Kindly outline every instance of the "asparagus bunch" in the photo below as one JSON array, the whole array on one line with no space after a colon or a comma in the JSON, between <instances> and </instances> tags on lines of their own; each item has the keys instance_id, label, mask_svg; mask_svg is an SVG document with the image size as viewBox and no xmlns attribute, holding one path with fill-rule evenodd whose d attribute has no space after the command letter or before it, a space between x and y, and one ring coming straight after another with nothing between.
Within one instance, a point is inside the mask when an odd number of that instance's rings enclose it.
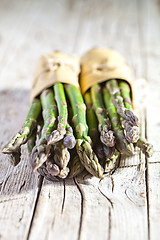
<instances>
[{"instance_id":1,"label":"asparagus bunch","mask_svg":"<svg viewBox=\"0 0 160 240\"><path fill-rule=\"evenodd\" d=\"M91 174L99 178L103 178L105 174L111 173L117 168L121 154L130 155L134 155L134 146L141 148L143 153L148 157L152 156L153 150L153 146L139 136L139 121L132 109L130 88L126 82L113 79L101 84L95 84L85 93L84 100L78 88L69 84L55 83L53 87L44 90L32 103L29 109L25 122L20 130L3 149L2 152L9 155L13 165L17 165L20 161L21 151L21 146L27 142L30 161L33 171L37 171L48 180L55 180L60 178L75 177L85 169Z\"/></svg>"},{"instance_id":2,"label":"asparagus bunch","mask_svg":"<svg viewBox=\"0 0 160 240\"><path fill-rule=\"evenodd\" d=\"M2 151L5 153L9 154L14 164L18 164L20 157L20 148L22 144L27 143L30 161L33 171L37 171L47 179L50 180L54 180L58 178L74 177L81 173L85 169L89 171L93 175L102 179L104 170L100 164L97 157L92 148L92 143L91 139L88 135L88 127L86 121L86 111L82 96L79 89L71 85L66 85L64 90L64 84L60 83L55 83L53 88L49 88L43 91L38 98L33 101L30 108L26 119L21 129L5 147ZM70 122L72 118L74 122ZM73 112L73 119L71 116ZM70 111L70 117L68 114ZM75 140L74 134L76 138Z\"/></svg>"},{"instance_id":3,"label":"asparagus bunch","mask_svg":"<svg viewBox=\"0 0 160 240\"><path fill-rule=\"evenodd\" d=\"M112 168L117 167L120 154L130 155L134 155L134 145L142 149L143 153L145 153L147 157L151 156L153 152L153 146L146 141L147 140L141 138L139 134L139 121L137 117L133 112L131 101L131 96L129 84L124 81L122 81L111 79L105 83L93 85L85 94L84 97L87 108L87 121L89 128L89 133L94 143L95 149L94 149L99 159L105 160L104 172L112 171ZM98 133L97 129L99 130L99 135Z\"/></svg>"}]
</instances>

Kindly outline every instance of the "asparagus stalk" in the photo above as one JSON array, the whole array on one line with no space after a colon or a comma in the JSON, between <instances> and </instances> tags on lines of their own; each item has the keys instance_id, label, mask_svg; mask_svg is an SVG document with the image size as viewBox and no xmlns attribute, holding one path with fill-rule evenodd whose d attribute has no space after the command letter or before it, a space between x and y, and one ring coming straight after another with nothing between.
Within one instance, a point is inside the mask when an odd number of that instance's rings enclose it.
<instances>
[{"instance_id":1,"label":"asparagus stalk","mask_svg":"<svg viewBox=\"0 0 160 240\"><path fill-rule=\"evenodd\" d=\"M58 118L58 122L57 129L52 132L48 140L48 144L50 145L51 143L52 145L57 142L63 139L65 134L66 134L66 130L68 114L67 105L64 89L63 84L61 83L55 83L53 87L54 89L56 102L58 107L58 114L59 114Z\"/></svg>"},{"instance_id":2,"label":"asparagus stalk","mask_svg":"<svg viewBox=\"0 0 160 240\"><path fill-rule=\"evenodd\" d=\"M65 89L69 99L73 112L73 120L75 128L76 138L76 144L77 152L79 156L81 162L88 171L89 172L95 176L100 177L98 178L103 178L103 170L101 166L98 161L98 159L92 149L91 145L92 143L90 138L88 135L88 127L86 121L86 108L81 94L79 90L79 89L72 85L66 84L65 85Z\"/></svg>"},{"instance_id":3,"label":"asparagus stalk","mask_svg":"<svg viewBox=\"0 0 160 240\"><path fill-rule=\"evenodd\" d=\"M130 88L128 84L129 83L127 83L124 81L120 81L119 84L119 88L121 93L121 97L122 96L125 108L131 111L133 111L132 107L131 96Z\"/></svg>"},{"instance_id":4,"label":"asparagus stalk","mask_svg":"<svg viewBox=\"0 0 160 240\"><path fill-rule=\"evenodd\" d=\"M58 178L65 178L67 177L69 172L69 168L65 166L66 167L62 168L56 163L54 159L55 153L55 151L53 151L53 155L51 155L43 165L44 165L43 168L46 174L46 176L52 176L53 179L55 179L55 177ZM64 162L65 164L65 161L62 161L61 159L62 164Z\"/></svg>"},{"instance_id":5,"label":"asparagus stalk","mask_svg":"<svg viewBox=\"0 0 160 240\"><path fill-rule=\"evenodd\" d=\"M46 141L49 137L52 132L53 128L55 128L55 123L57 115L57 107L54 98L54 94L52 90L51 89L47 89L42 92L40 97L42 105L43 112L44 126L43 125L40 141L44 139Z\"/></svg>"},{"instance_id":6,"label":"asparagus stalk","mask_svg":"<svg viewBox=\"0 0 160 240\"><path fill-rule=\"evenodd\" d=\"M13 153L13 156L17 159L17 156L19 156L20 148L21 145L26 143L28 139L32 133L33 129L35 128L37 124L37 120L39 115L41 111L41 107L40 100L38 99L34 99L30 107L25 121L21 129L20 130L2 150L2 153L8 154ZM19 161L15 161L17 162Z\"/></svg>"},{"instance_id":7,"label":"asparagus stalk","mask_svg":"<svg viewBox=\"0 0 160 240\"><path fill-rule=\"evenodd\" d=\"M127 109L131 111L133 111L132 108L131 98L130 89L129 85L125 82L124 81L120 81L119 86L121 93L121 94L123 98L124 104L126 108ZM147 142L147 140L141 137L139 137L138 142L137 140L135 145L141 149L142 151L148 158L152 156L153 154L153 145Z\"/></svg>"},{"instance_id":8,"label":"asparagus stalk","mask_svg":"<svg viewBox=\"0 0 160 240\"><path fill-rule=\"evenodd\" d=\"M115 152L112 156L111 158L105 160L104 168L104 172L106 173L110 173L114 171L118 166L119 162L120 152L116 150L115 151Z\"/></svg>"},{"instance_id":9,"label":"asparagus stalk","mask_svg":"<svg viewBox=\"0 0 160 240\"><path fill-rule=\"evenodd\" d=\"M76 143L76 140L73 134L73 130L71 126L70 127L69 123L67 123L66 128L66 135L64 136L63 143L64 147L71 149L75 147Z\"/></svg>"},{"instance_id":10,"label":"asparagus stalk","mask_svg":"<svg viewBox=\"0 0 160 240\"><path fill-rule=\"evenodd\" d=\"M29 138L27 142L27 146L29 155L31 155L33 149L36 144L36 140L37 130L37 126L33 131L31 136Z\"/></svg>"},{"instance_id":11,"label":"asparagus stalk","mask_svg":"<svg viewBox=\"0 0 160 240\"><path fill-rule=\"evenodd\" d=\"M115 80L109 80L108 82L107 80L106 86L108 89L111 96L116 109L118 114L127 121L128 121L131 126L137 126L139 125L139 121L137 117L135 116L131 110L126 109L123 102L123 98L121 96L117 81Z\"/></svg>"},{"instance_id":12,"label":"asparagus stalk","mask_svg":"<svg viewBox=\"0 0 160 240\"><path fill-rule=\"evenodd\" d=\"M43 162L42 168L45 173L46 176L54 179L52 180L55 180L55 178L62 178L62 179L67 177L69 172L69 168L67 167L66 167L62 169L60 169L60 167L52 160L54 159L49 158L44 164Z\"/></svg>"},{"instance_id":13,"label":"asparagus stalk","mask_svg":"<svg viewBox=\"0 0 160 240\"><path fill-rule=\"evenodd\" d=\"M105 146L102 142L99 141L99 135L97 129L97 120L94 112L92 106L92 101L90 91L89 91L85 93L84 97L87 109L87 121L89 129L89 136L90 134L92 141L93 139L94 148L95 152L100 160L104 166L104 172L106 173L113 172L117 166L118 166L120 153L114 148L116 147L109 147Z\"/></svg>"},{"instance_id":14,"label":"asparagus stalk","mask_svg":"<svg viewBox=\"0 0 160 240\"><path fill-rule=\"evenodd\" d=\"M55 181L56 180L57 182L57 179L55 175L51 175L48 171L46 167L46 163L43 163L42 166L37 169L38 173L44 177L48 180L51 181Z\"/></svg>"},{"instance_id":15,"label":"asparagus stalk","mask_svg":"<svg viewBox=\"0 0 160 240\"><path fill-rule=\"evenodd\" d=\"M124 129L124 133L127 141L131 143L133 143L137 142L137 141L139 138L139 128L136 126L131 126L129 122L128 124L128 121L124 120L122 120L121 116L120 118L122 126Z\"/></svg>"},{"instance_id":16,"label":"asparagus stalk","mask_svg":"<svg viewBox=\"0 0 160 240\"><path fill-rule=\"evenodd\" d=\"M114 153L115 148L113 147L111 147L105 146L99 138L99 134L97 130L98 126L97 119L94 111L93 108L92 100L90 90L85 93L84 98L87 110L87 122L89 129L89 136L91 137L93 144L93 148L99 159L103 161L105 157L106 159L110 158ZM110 124L110 121L109 122Z\"/></svg>"},{"instance_id":17,"label":"asparagus stalk","mask_svg":"<svg viewBox=\"0 0 160 240\"><path fill-rule=\"evenodd\" d=\"M131 123L125 120L123 120L121 121L124 128L125 132L126 139L130 142L134 143L137 142L137 141L139 137L139 128L137 126L133 126L130 124ZM119 86L119 87L125 108L129 110L131 112L133 111L132 107L131 98L130 89L129 85L125 82L124 81L120 81ZM138 119L137 116L136 118Z\"/></svg>"},{"instance_id":18,"label":"asparagus stalk","mask_svg":"<svg viewBox=\"0 0 160 240\"><path fill-rule=\"evenodd\" d=\"M68 175L69 171L67 165L70 159L70 154L67 148L71 148L70 149L74 147L76 143L76 141L73 135L73 131L69 124L68 123L67 119L68 117L68 113L66 100L63 85L60 83L58 83L54 85L54 90L55 92L59 115L58 120L58 124L57 129L53 131L50 135L48 139L48 145L53 145L54 143L54 157L53 157L55 164L52 163L52 161L47 161L46 164L46 170L49 174L54 175L55 175L61 178L64 178Z\"/></svg>"},{"instance_id":19,"label":"asparagus stalk","mask_svg":"<svg viewBox=\"0 0 160 240\"><path fill-rule=\"evenodd\" d=\"M51 147L49 146L47 146L47 141L50 135L55 127L55 123L57 114L57 110L56 103L55 103L53 91L50 89L46 89L41 93L40 97L42 105L43 113L44 124L42 129L41 136L37 144L36 148L33 149L32 158L32 167L34 171L38 168L48 159L50 152Z\"/></svg>"},{"instance_id":20,"label":"asparagus stalk","mask_svg":"<svg viewBox=\"0 0 160 240\"><path fill-rule=\"evenodd\" d=\"M96 84L91 87L91 95L95 112L96 115L98 120L99 124L98 128L100 133L100 139L102 142L104 144L109 147L113 147L115 144L115 139L112 129L111 131L111 126L110 121L106 113L101 94L101 89L100 84Z\"/></svg>"},{"instance_id":21,"label":"asparagus stalk","mask_svg":"<svg viewBox=\"0 0 160 240\"><path fill-rule=\"evenodd\" d=\"M60 166L59 166L55 163L54 158L57 152L55 150L53 146L52 145L50 151L49 155L46 155L47 160L37 169L38 172L48 180L53 181L57 179L57 177L62 178L63 178L67 177L69 170L68 166L63 169L60 169ZM34 147L32 151L32 155L31 156L35 154L36 155L39 153L36 151L36 147ZM39 135L41 139L41 135L42 133L40 130ZM64 159L63 160L64 162Z\"/></svg>"},{"instance_id":22,"label":"asparagus stalk","mask_svg":"<svg viewBox=\"0 0 160 240\"><path fill-rule=\"evenodd\" d=\"M64 147L63 142L64 141L59 141L59 142L55 144L54 149L54 160L57 165L62 169L65 169L67 166L70 159L70 154L67 148Z\"/></svg>"},{"instance_id":23,"label":"asparagus stalk","mask_svg":"<svg viewBox=\"0 0 160 240\"><path fill-rule=\"evenodd\" d=\"M135 145L142 150L142 151L146 156L147 158L152 157L153 153L153 145L147 142L147 140L142 138L141 136Z\"/></svg>"},{"instance_id":24,"label":"asparagus stalk","mask_svg":"<svg viewBox=\"0 0 160 240\"><path fill-rule=\"evenodd\" d=\"M91 96L90 90L89 90L85 93L84 97L86 108L87 123L89 127L88 130L90 138L95 140L96 143L99 138L99 135L97 130L98 126L98 124L96 116L94 112L93 107Z\"/></svg>"},{"instance_id":25,"label":"asparagus stalk","mask_svg":"<svg viewBox=\"0 0 160 240\"><path fill-rule=\"evenodd\" d=\"M71 161L70 168L69 178L72 178L78 175L83 172L84 168L84 167L81 162L78 155L75 155Z\"/></svg>"},{"instance_id":26,"label":"asparagus stalk","mask_svg":"<svg viewBox=\"0 0 160 240\"><path fill-rule=\"evenodd\" d=\"M95 152L100 160L104 159L104 152L102 143L100 142L99 135L98 130L97 132L98 124L97 119L95 113L93 109L93 106L91 96L90 90L85 93L84 97L86 108L86 114L88 127L88 131L89 135L91 138L93 146L93 148Z\"/></svg>"},{"instance_id":27,"label":"asparagus stalk","mask_svg":"<svg viewBox=\"0 0 160 240\"><path fill-rule=\"evenodd\" d=\"M112 100L108 90L107 87L105 88L103 88L103 96L104 102L110 118L112 127L114 131L116 138L116 148L122 153L127 155L131 155L134 154L134 148L133 144L128 142L125 137L123 131L122 127L120 123L119 117L117 113L116 109L113 103L112 104Z\"/></svg>"}]
</instances>

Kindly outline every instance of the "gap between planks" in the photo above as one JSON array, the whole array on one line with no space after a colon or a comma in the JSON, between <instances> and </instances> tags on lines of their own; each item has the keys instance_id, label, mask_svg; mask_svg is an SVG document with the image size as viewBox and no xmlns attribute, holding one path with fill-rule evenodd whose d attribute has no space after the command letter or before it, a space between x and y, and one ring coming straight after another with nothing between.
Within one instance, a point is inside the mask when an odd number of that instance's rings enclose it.
<instances>
[{"instance_id":1,"label":"gap between planks","mask_svg":"<svg viewBox=\"0 0 160 240\"><path fill-rule=\"evenodd\" d=\"M147 213L148 229L148 240L150 240L150 217L149 202L150 202L149 199L149 177L148 170L149 166L148 161L148 159L145 155L145 179L146 189L146 193L147 209ZM147 119L146 108L144 111L145 122L144 127L145 125L145 137L148 141L147 128Z\"/></svg>"},{"instance_id":2,"label":"gap between planks","mask_svg":"<svg viewBox=\"0 0 160 240\"><path fill-rule=\"evenodd\" d=\"M39 174L39 179L37 188L37 192L34 206L33 207L33 211L31 212L33 212L29 227L28 233L26 239L27 240L29 239L29 237L31 230L32 225L36 210L38 201L39 199L40 193L42 188L43 180L44 182L44 177L40 175Z\"/></svg>"}]
</instances>

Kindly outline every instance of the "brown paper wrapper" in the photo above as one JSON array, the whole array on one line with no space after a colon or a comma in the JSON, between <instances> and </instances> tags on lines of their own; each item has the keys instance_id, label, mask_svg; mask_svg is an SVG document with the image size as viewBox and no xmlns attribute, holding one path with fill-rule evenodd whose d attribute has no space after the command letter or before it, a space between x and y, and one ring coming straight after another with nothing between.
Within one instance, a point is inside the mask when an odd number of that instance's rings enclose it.
<instances>
[{"instance_id":1,"label":"brown paper wrapper","mask_svg":"<svg viewBox=\"0 0 160 240\"><path fill-rule=\"evenodd\" d=\"M111 49L92 48L94 49L92 49L82 56L81 61L81 68L80 85L82 93L83 94L92 86L97 83L101 83L108 80L113 79L118 79L126 81L129 85L131 89L131 96L133 101L133 74L132 70L127 64L122 56L117 52Z\"/></svg>"},{"instance_id":2,"label":"brown paper wrapper","mask_svg":"<svg viewBox=\"0 0 160 240\"><path fill-rule=\"evenodd\" d=\"M53 86L53 84L58 82L71 84L74 85L79 88L78 76L80 71L79 59L77 57L73 56L66 55L58 51L51 54L49 54L42 56L39 60L34 74L34 78L31 92L30 97L30 101L31 101L40 94L43 90L52 86Z\"/></svg>"}]
</instances>

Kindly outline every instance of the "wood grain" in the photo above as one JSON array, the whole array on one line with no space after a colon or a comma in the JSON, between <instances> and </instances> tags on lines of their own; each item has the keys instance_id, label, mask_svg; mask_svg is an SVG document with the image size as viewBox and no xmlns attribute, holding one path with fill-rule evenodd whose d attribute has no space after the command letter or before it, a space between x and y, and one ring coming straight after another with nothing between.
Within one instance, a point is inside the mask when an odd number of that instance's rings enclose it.
<instances>
[{"instance_id":1,"label":"wood grain","mask_svg":"<svg viewBox=\"0 0 160 240\"><path fill-rule=\"evenodd\" d=\"M160 47L159 43L160 35L160 4L158 0L121 0L86 0L76 1L72 0L46 1L42 0L30 1L16 0L18 1L1 0L0 5L0 90L0 144L1 148L20 127L25 117L29 104L29 91L36 62L40 55L56 50L61 50L67 53L74 53L81 55L93 46L111 47L123 54L129 64L135 69L135 80L136 110L141 117L142 135L147 137L154 145L155 152L153 157L148 159L137 149L136 155L129 158L121 158L119 167L114 174L101 181L84 173L79 178L50 183L31 171L26 147L23 147L23 155L21 163L15 168L10 165L6 156L0 154L0 239L4 240L13 239L37 239L44 240L49 239L66 240L71 239L84 240L93 239L124 240L141 239L155 240L159 239L160 230L160 157L159 138L160 128L159 115L160 103L159 94L160 84L159 80L160 72L159 67Z\"/></svg>"}]
</instances>

